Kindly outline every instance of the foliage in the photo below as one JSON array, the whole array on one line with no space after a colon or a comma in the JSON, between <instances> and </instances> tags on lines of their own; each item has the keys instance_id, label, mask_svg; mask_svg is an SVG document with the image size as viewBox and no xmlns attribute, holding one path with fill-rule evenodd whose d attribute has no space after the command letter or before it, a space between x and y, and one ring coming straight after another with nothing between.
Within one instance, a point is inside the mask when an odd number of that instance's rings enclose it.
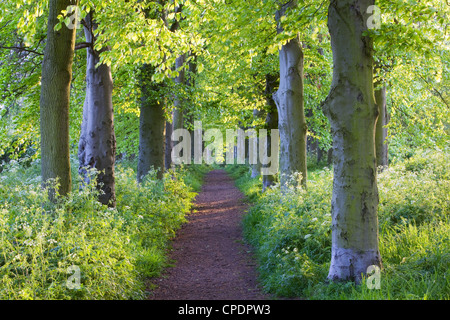
<instances>
[{"instance_id":1,"label":"foliage","mask_svg":"<svg viewBox=\"0 0 450 320\"><path fill-rule=\"evenodd\" d=\"M16 162L10 163L0 178L0 298L6 299L145 299L144 278L158 275L166 263L166 251L169 239L173 237L176 230L185 220L185 216L190 210L195 193L184 181L189 172L181 173L169 172L161 182L151 173L141 185L137 185L135 170L128 166L119 165L117 169L117 208L111 209L98 203L96 195L98 191L94 185L75 191L61 203L55 204L48 202L46 190L40 190L39 161L35 161L28 169ZM68 268L74 265L80 268L81 289L69 289L66 284L72 273ZM198 181L205 169L198 169L194 181Z\"/></svg>"},{"instance_id":2,"label":"foliage","mask_svg":"<svg viewBox=\"0 0 450 320\"><path fill-rule=\"evenodd\" d=\"M95 203L95 188L78 190L79 182L74 182L74 193L65 201L56 205L49 204L39 185L39 100L42 53L45 45L48 0L0 1L0 208L1 247L0 266L0 298L139 298L143 292L138 277L156 275L165 262L164 245L183 220L194 195L188 190L199 190L205 167L180 168L167 174L162 182L157 182L151 174L142 186L136 185L133 167L139 144L140 68L145 63L155 66L154 83L165 83L159 99L167 101L166 113L169 118L174 96L183 97L185 112L204 122L204 129L220 126L222 131L228 128L261 126L264 118L255 119L253 111L266 109L265 76L279 74L278 48L298 34L302 42L305 62L304 96L309 136L317 140L323 151L332 145L329 124L320 107L331 85L332 67L331 45L326 23L327 1L302 0L279 21L284 31L277 32L276 12L280 9L280 1L145 0L141 1L79 0L82 16L93 10L98 23L96 48L110 47L101 56L102 61L112 66L114 85L113 99L118 155L131 163L119 165L117 172L117 209L109 210ZM448 244L449 170L448 166L450 62L448 23L449 7L445 1L385 0L376 2L381 11L381 28L369 30L375 49L375 80L387 87L387 105L390 116L388 141L391 167L379 174L380 203L379 212L382 255L385 261L382 291L375 291L347 284L323 284L329 263L331 170L309 167L308 191L293 188L283 198L277 187L261 194L261 178L252 179L246 165L226 167L255 205L245 219L247 239L257 248L261 261L261 275L266 289L281 295L306 295L313 298L448 298ZM74 59L70 114L70 141L72 158L77 152L85 92L86 50L77 50ZM173 79L179 72L173 66L177 56L188 52L188 62L195 62L196 72L188 73L195 81L195 86L173 85ZM82 289L75 291L66 289L67 267L77 263L82 269ZM77 43L83 42L83 30L77 30ZM72 161L72 176L77 177L76 161ZM69 19L62 11L60 27ZM177 21L181 28L170 30Z\"/></svg>"},{"instance_id":3,"label":"foliage","mask_svg":"<svg viewBox=\"0 0 450 320\"><path fill-rule=\"evenodd\" d=\"M246 194L252 195L256 200L243 221L246 238L255 249L259 260L260 279L266 291L282 296L295 296L313 299L450 299L448 267L450 263L450 242L449 238L450 222L450 187L448 157L448 151L437 151L418 153L408 161L398 163L379 175L378 182L380 197L379 215L380 225L380 249L383 260L384 268L381 274L381 290L369 290L365 281L359 286L350 283L327 283L326 278L329 266L331 247L331 210L332 172L327 168L311 171L306 191L302 189L292 189L282 195L277 185L256 197L252 190L247 187L252 184L248 179L239 181L238 184ZM229 172L238 172L244 169L231 167Z\"/></svg>"}]
</instances>

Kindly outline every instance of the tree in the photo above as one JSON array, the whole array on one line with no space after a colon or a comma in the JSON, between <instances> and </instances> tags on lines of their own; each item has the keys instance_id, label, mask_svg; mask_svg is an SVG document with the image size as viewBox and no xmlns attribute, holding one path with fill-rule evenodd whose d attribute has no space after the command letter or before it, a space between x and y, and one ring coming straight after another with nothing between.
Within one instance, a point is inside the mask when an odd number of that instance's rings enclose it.
<instances>
[{"instance_id":1,"label":"tree","mask_svg":"<svg viewBox=\"0 0 450 320\"><path fill-rule=\"evenodd\" d=\"M100 54L108 47L102 48L99 52L95 48L95 32L97 25L93 16L95 12L91 11L84 20L84 29L86 41L89 45L87 49L86 95L83 110L83 118L80 137L78 154L79 160L79 170L86 183L90 183L90 177L87 169L95 169L98 171L97 182L97 187L101 192L99 196L99 202L108 206L115 207L115 177L114 172L116 149L116 141L114 129L114 119L112 99L113 83L111 71L111 67L105 63L100 63Z\"/></svg>"},{"instance_id":2,"label":"tree","mask_svg":"<svg viewBox=\"0 0 450 320\"><path fill-rule=\"evenodd\" d=\"M172 121L166 120L165 127L165 153L164 160L165 158L164 166L166 170L170 169L172 165L172 153L173 143L172 139L173 127ZM171 118L173 117L173 113L171 113Z\"/></svg>"},{"instance_id":3,"label":"tree","mask_svg":"<svg viewBox=\"0 0 450 320\"><path fill-rule=\"evenodd\" d=\"M270 132L270 130L274 129L278 129L278 113L276 105L273 99L273 93L274 93L279 81L278 77L267 73L266 78L266 88L265 92L267 104L267 114L265 124L266 129ZM271 186L275 183L276 175L263 175L263 190L265 190ZM271 146L272 140L270 134L267 139L267 150L271 150Z\"/></svg>"},{"instance_id":4,"label":"tree","mask_svg":"<svg viewBox=\"0 0 450 320\"><path fill-rule=\"evenodd\" d=\"M296 37L287 41L281 48L279 52L280 74L280 82L278 91L273 96L278 109L278 113L280 136L280 180L282 185L284 185L288 176L299 171L302 175L301 185L306 186L307 177L306 158L306 138L307 130L304 112L303 81L303 54L300 40L298 34ZM279 33L283 32L281 18L286 14L286 10L297 7L297 1L290 1L282 5L276 16L278 23L277 29Z\"/></svg>"},{"instance_id":5,"label":"tree","mask_svg":"<svg viewBox=\"0 0 450 320\"><path fill-rule=\"evenodd\" d=\"M150 65L146 64L141 67L141 97L139 139L139 151L137 175L138 182L141 182L144 176L150 171L152 167L157 171L157 178L162 179L164 172L164 159L165 157L164 150L165 114L165 99L161 94L161 90L164 84L158 84L151 80L155 68Z\"/></svg>"},{"instance_id":6,"label":"tree","mask_svg":"<svg viewBox=\"0 0 450 320\"><path fill-rule=\"evenodd\" d=\"M358 282L369 266L381 266L381 258L378 245L378 220L377 216L378 202L377 177L374 134L378 111L374 98L373 79L373 44L371 38L365 34L367 30L367 8L374 4L374 0L331 0L328 11L328 23L334 62L332 87L323 107L331 125L333 141L334 174L332 200L332 255L328 278L332 280L350 280Z\"/></svg>"},{"instance_id":7,"label":"tree","mask_svg":"<svg viewBox=\"0 0 450 320\"><path fill-rule=\"evenodd\" d=\"M387 100L386 96L387 90L386 85L375 82L376 87L374 92L375 96L375 100L378 107L378 116L376 124L375 141L376 157L376 161L377 167L387 167L389 163L388 160L388 143L387 138L388 134L388 130L386 126L389 122L389 115L387 111Z\"/></svg>"},{"instance_id":8,"label":"tree","mask_svg":"<svg viewBox=\"0 0 450 320\"><path fill-rule=\"evenodd\" d=\"M174 80L178 93L175 93L173 102L174 106L172 117L172 130L184 129L184 112L183 99L180 93L183 91L184 86L186 83L185 69L186 61L186 52L177 57L175 64L175 71L178 73ZM184 19L177 18L177 13L180 15L183 9L183 4L181 4L175 8L175 18L173 23L171 27L171 31L175 33L179 30L181 26L181 21ZM172 152L174 145L174 141L170 141L172 145L168 144L171 147L170 154L172 158ZM172 139L171 135L169 139Z\"/></svg>"},{"instance_id":9,"label":"tree","mask_svg":"<svg viewBox=\"0 0 450 320\"><path fill-rule=\"evenodd\" d=\"M183 103L183 99L180 94L175 94L174 99L173 122L173 130L182 129L184 126L184 116ZM185 72L184 68L186 63L186 55L182 53L176 60L175 70L178 70L178 76L174 80L175 83L179 90L181 91L186 82Z\"/></svg>"},{"instance_id":10,"label":"tree","mask_svg":"<svg viewBox=\"0 0 450 320\"><path fill-rule=\"evenodd\" d=\"M448 87L444 74L448 74L445 67L448 63L448 33L444 24L450 12L450 7L445 2L433 0L423 1L415 1L413 5L398 1L379 0L373 13L380 12L383 21L375 28L368 31L374 41L375 57L375 96L377 104L381 107L377 123L376 141L377 165L388 165L388 158L393 160L413 154L417 148L444 147L446 141L441 138L446 129L445 123L448 118L448 105L442 95ZM387 123L389 128L389 135L387 136Z\"/></svg>"},{"instance_id":11,"label":"tree","mask_svg":"<svg viewBox=\"0 0 450 320\"><path fill-rule=\"evenodd\" d=\"M157 170L157 178L162 180L164 172L165 152L165 132L166 120L165 116L166 100L164 88L166 87L165 83L157 83L152 79L155 74L156 68L150 64L144 63L141 68L140 77L141 100L140 109L139 144L139 151L137 171L137 181L142 182L143 178L152 168ZM147 7L144 11L147 19L160 19L166 22L166 13L162 6L164 1L157 2L160 6L152 12Z\"/></svg>"},{"instance_id":12,"label":"tree","mask_svg":"<svg viewBox=\"0 0 450 320\"><path fill-rule=\"evenodd\" d=\"M67 195L71 190L70 152L69 137L69 120L70 88L72 77L72 66L74 53L76 29L62 25L59 30L54 30L59 22L58 16L71 5L75 2L68 0L50 0L47 35L47 42L44 53L44 58L42 66L42 72L40 106L41 150L41 160L42 180L44 186L53 179L58 179L59 185L57 190L50 188L49 193L50 198L54 200L56 195Z\"/></svg>"}]
</instances>

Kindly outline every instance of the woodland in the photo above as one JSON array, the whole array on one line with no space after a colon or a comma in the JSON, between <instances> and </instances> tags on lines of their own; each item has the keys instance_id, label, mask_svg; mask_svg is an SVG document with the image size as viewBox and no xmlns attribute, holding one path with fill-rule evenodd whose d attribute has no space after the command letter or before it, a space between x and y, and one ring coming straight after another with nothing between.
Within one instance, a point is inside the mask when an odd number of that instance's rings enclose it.
<instances>
[{"instance_id":1,"label":"woodland","mask_svg":"<svg viewBox=\"0 0 450 320\"><path fill-rule=\"evenodd\" d=\"M188 221L209 172L222 169L231 177L249 205L241 220L244 241L251 246L257 261L256 271L262 291L274 296L318 300L338 299L397 300L448 300L450 296L450 139L450 5L447 0L145 0L1 0L0 11L0 300L147 299L154 288L147 281L160 276L169 266L168 250L179 229ZM216 139L231 131L257 132L257 139L244 138L243 163L225 156L240 141ZM271 165L251 156L251 150L270 155ZM214 161L196 158L195 139L201 137L200 156L212 156ZM180 130L187 134L191 148L180 150L181 143ZM186 161L174 161L174 152ZM274 163L278 171L264 170Z\"/></svg>"}]
</instances>

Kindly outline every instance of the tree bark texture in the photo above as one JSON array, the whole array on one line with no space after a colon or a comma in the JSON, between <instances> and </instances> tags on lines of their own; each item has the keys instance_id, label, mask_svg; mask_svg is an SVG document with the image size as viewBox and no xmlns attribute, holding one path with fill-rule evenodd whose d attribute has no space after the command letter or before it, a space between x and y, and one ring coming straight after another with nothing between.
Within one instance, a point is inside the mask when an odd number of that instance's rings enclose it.
<instances>
[{"instance_id":1,"label":"tree bark texture","mask_svg":"<svg viewBox=\"0 0 450 320\"><path fill-rule=\"evenodd\" d=\"M59 189L49 189L49 196L51 200L55 200L56 194L67 195L71 190L72 182L70 166L69 123L70 88L72 77L72 70L75 42L76 29L69 29L64 23L59 31L53 30L59 21L57 16L70 5L77 5L79 1L61 0L50 0L47 36L47 41L45 49L42 70L40 104L41 161L41 171L43 186L46 187L48 182L57 178L59 182Z\"/></svg>"},{"instance_id":2,"label":"tree bark texture","mask_svg":"<svg viewBox=\"0 0 450 320\"><path fill-rule=\"evenodd\" d=\"M279 81L277 76L266 74L266 86L265 93L266 97L267 113L265 124L265 128L267 129L269 134L267 140L267 149L271 151L271 142L272 144L270 133L272 129L278 129L278 114L277 107L273 98L273 93L274 93ZM271 186L275 184L276 175L263 175L263 180L262 182L264 191Z\"/></svg>"},{"instance_id":3,"label":"tree bark texture","mask_svg":"<svg viewBox=\"0 0 450 320\"><path fill-rule=\"evenodd\" d=\"M195 117L193 103L193 99L192 92L195 90L196 82L195 80L197 72L197 55L190 53L192 58L189 62L189 71L186 77L186 86L191 91L189 92L188 105L190 109L188 113L186 109L184 113L185 115L185 125L187 126L191 136L191 159L194 159L195 142L194 135L194 129Z\"/></svg>"},{"instance_id":4,"label":"tree bark texture","mask_svg":"<svg viewBox=\"0 0 450 320\"><path fill-rule=\"evenodd\" d=\"M173 124L173 130L182 129L184 126L183 103L183 99L177 94L174 98ZM186 60L186 56L187 55L183 54L176 59L176 69L179 69L179 75L174 79L177 86L183 86L186 82L185 72L183 66Z\"/></svg>"},{"instance_id":5,"label":"tree bark texture","mask_svg":"<svg viewBox=\"0 0 450 320\"><path fill-rule=\"evenodd\" d=\"M166 170L170 169L172 165L172 159L171 155L173 146L172 136L173 130L173 123L169 121L166 121L165 128L165 161L165 165L164 165Z\"/></svg>"},{"instance_id":6,"label":"tree bark texture","mask_svg":"<svg viewBox=\"0 0 450 320\"><path fill-rule=\"evenodd\" d=\"M182 97L176 95L174 99L173 125L173 130L185 128L184 127L183 103ZM179 86L184 86L186 82L185 72L183 66L186 60L186 56L187 55L183 54L176 59L176 69L180 69L179 74L175 79L175 83Z\"/></svg>"},{"instance_id":7,"label":"tree bark texture","mask_svg":"<svg viewBox=\"0 0 450 320\"><path fill-rule=\"evenodd\" d=\"M258 177L261 173L261 167L262 165L260 160L258 156L257 159L256 163L252 164L251 165L251 178L255 178ZM264 113L264 111L262 110L254 109L253 112L253 119L255 119L255 120L263 117ZM257 137L257 150L259 150L259 137Z\"/></svg>"},{"instance_id":8,"label":"tree bark texture","mask_svg":"<svg viewBox=\"0 0 450 320\"><path fill-rule=\"evenodd\" d=\"M86 42L93 44L87 50L86 96L83 109L83 118L79 146L79 157L80 173L85 179L86 184L90 182L90 178L85 169L96 169L99 173L97 177L97 186L101 193L99 197L99 202L106 205L113 207L115 206L115 178L114 171L116 148L116 141L114 129L114 119L112 99L113 83L111 72L111 68L105 64L97 65L100 61L100 53L93 49L95 40L93 36L93 30L96 28L91 11L86 18L86 26L84 27Z\"/></svg>"},{"instance_id":9,"label":"tree bark texture","mask_svg":"<svg viewBox=\"0 0 450 320\"><path fill-rule=\"evenodd\" d=\"M328 13L328 27L330 31L334 65L332 87L324 105L324 111L330 121L333 140L333 151L334 173L332 201L332 255L328 278L332 280L349 280L359 282L369 266L374 265L381 267L381 260L378 244L378 221L377 217L378 197L375 146L375 127L378 111L374 98L373 81L373 45L371 39L363 34L367 29L367 8L375 2L371 0L331 0Z\"/></svg>"},{"instance_id":10,"label":"tree bark texture","mask_svg":"<svg viewBox=\"0 0 450 320\"><path fill-rule=\"evenodd\" d=\"M137 181L142 182L143 177L147 175L149 171L153 168L157 170L157 178L162 180L164 172L164 149L165 113L164 102L158 93L160 84L154 83L151 78L154 72L154 68L146 64L141 69L141 95L140 118L139 141L139 151L137 173Z\"/></svg>"},{"instance_id":11,"label":"tree bark texture","mask_svg":"<svg viewBox=\"0 0 450 320\"><path fill-rule=\"evenodd\" d=\"M302 185L306 186L307 177L306 144L306 139L307 129L304 111L303 78L303 53L298 35L296 38L290 40L283 46L279 52L280 74L280 82L278 91L272 95L277 106L279 123L278 127L280 132L280 181L282 185L285 185L288 176L297 172L302 174ZM282 32L280 19L285 13L288 8L293 8L297 5L297 1L290 1L281 8L277 13L276 18L279 24L278 29L278 33Z\"/></svg>"},{"instance_id":12,"label":"tree bark texture","mask_svg":"<svg viewBox=\"0 0 450 320\"><path fill-rule=\"evenodd\" d=\"M375 90L375 98L378 108L379 113L376 125L376 132L375 136L376 152L377 166L384 168L388 166L388 143L387 138L388 134L388 130L386 126L389 122L389 116L387 110L386 87L384 86Z\"/></svg>"},{"instance_id":13,"label":"tree bark texture","mask_svg":"<svg viewBox=\"0 0 450 320\"><path fill-rule=\"evenodd\" d=\"M172 126L173 124L173 130L184 129L184 113L183 98L178 95L175 95L174 100L173 121ZM179 56L176 60L176 67L179 71L179 75L175 78L175 82L179 87L183 87L186 82L185 72L183 67L186 61L186 55L184 54ZM180 142L172 142L173 147ZM184 156L183 154L179 156Z\"/></svg>"}]
</instances>

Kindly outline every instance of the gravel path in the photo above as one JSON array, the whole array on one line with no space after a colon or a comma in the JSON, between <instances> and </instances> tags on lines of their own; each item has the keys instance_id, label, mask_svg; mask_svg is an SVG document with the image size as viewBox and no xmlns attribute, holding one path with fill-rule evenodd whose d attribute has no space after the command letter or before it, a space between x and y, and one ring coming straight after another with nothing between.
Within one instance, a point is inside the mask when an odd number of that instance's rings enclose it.
<instances>
[{"instance_id":1,"label":"gravel path","mask_svg":"<svg viewBox=\"0 0 450 320\"><path fill-rule=\"evenodd\" d=\"M151 300L258 300L269 299L269 296L263 294L257 284L256 264L249 248L242 239L241 221L243 214L247 207L243 200L244 196L235 186L231 178L222 170L215 170L207 173L202 190L196 198L195 212L188 217L188 222L180 229L172 243L172 250L169 257L175 261L174 267L169 267L161 277L152 281L157 287L148 298Z\"/></svg>"}]
</instances>

